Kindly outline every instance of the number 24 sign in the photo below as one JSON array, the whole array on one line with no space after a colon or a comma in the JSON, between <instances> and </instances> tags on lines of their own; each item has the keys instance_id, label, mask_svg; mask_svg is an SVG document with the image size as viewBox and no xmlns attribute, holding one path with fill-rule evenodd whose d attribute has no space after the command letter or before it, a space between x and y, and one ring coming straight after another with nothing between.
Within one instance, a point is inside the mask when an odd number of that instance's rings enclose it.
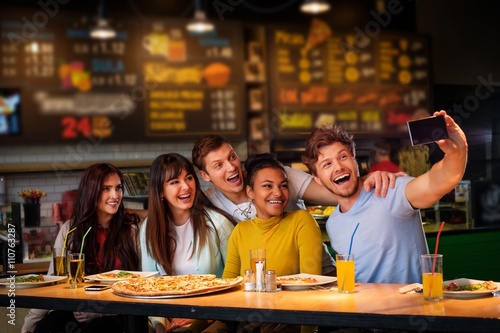
<instances>
[{"instance_id":1,"label":"number 24 sign","mask_svg":"<svg viewBox=\"0 0 500 333\"><path fill-rule=\"evenodd\" d=\"M61 123L62 128L61 137L64 139L76 139L80 137L88 138L89 137L95 137L106 138L111 136L113 132L113 127L112 123L108 117L97 116L93 117L84 117L80 118L68 116L62 118Z\"/></svg>"}]
</instances>

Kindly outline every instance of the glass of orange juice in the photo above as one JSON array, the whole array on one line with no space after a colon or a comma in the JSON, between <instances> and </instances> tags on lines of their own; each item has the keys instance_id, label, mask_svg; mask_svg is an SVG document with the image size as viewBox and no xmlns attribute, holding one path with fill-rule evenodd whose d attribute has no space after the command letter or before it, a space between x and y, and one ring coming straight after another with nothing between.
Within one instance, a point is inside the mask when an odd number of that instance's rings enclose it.
<instances>
[{"instance_id":1,"label":"glass of orange juice","mask_svg":"<svg viewBox=\"0 0 500 333\"><path fill-rule=\"evenodd\" d=\"M425 300L430 301L439 301L443 299L443 255L439 254L425 254L421 256L422 264L422 273L423 295Z\"/></svg>"},{"instance_id":2,"label":"glass of orange juice","mask_svg":"<svg viewBox=\"0 0 500 333\"><path fill-rule=\"evenodd\" d=\"M338 291L341 293L350 293L354 292L355 286L355 267L354 254L337 254L336 259L337 277Z\"/></svg>"}]
</instances>

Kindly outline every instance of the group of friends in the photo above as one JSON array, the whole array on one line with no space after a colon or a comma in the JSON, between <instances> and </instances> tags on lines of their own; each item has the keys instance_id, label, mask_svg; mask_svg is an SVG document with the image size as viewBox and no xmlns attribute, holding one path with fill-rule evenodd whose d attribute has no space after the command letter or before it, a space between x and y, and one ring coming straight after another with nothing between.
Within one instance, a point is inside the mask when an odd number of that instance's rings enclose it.
<instances>
[{"instance_id":1,"label":"group of friends","mask_svg":"<svg viewBox=\"0 0 500 333\"><path fill-rule=\"evenodd\" d=\"M192 162L182 155L171 153L160 155L153 162L149 171L148 212L127 211L123 204L123 176L119 169L108 163L90 165L84 172L79 185L71 218L60 229L54 245L61 247L67 234L66 246L69 250L79 252L82 245L86 258L85 274L94 274L116 269L138 271L159 271L161 275L214 274L223 278L241 276L250 268L249 250L265 247L267 267L275 270L277 276L301 273L335 275L335 262L322 240L320 228L310 213L304 210L303 202L338 206L327 221L326 228L334 253L348 253L352 231L359 225L351 250L356 256L356 282L407 283L421 282L419 255L429 253L419 211L430 206L455 187L462 178L467 161L467 143L463 131L445 111L437 111L434 115L445 115L449 138L435 142L445 155L428 172L416 178L404 175L378 171L360 179L353 136L337 125L325 125L314 130L307 140L303 160L311 174L283 166L272 154L249 155L244 166L228 140L221 135L211 135L197 140L192 151ZM97 332L120 333L125 329L125 316L108 314L109 310L92 308L87 303L78 311L68 311L31 309L25 319L21 333ZM150 330L161 333L187 327L190 332L288 332L311 331L311 327L296 325L241 323L172 318L166 313L164 317L150 317ZM201 187L199 177L213 186L204 191ZM90 226L90 230L83 243L83 238ZM49 274L54 271L51 263Z\"/></svg>"}]
</instances>

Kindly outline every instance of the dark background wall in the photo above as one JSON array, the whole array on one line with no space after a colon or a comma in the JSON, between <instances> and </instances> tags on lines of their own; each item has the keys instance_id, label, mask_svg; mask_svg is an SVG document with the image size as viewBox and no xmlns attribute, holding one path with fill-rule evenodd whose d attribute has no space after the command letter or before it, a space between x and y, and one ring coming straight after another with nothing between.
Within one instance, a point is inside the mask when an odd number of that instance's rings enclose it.
<instances>
[{"instance_id":1,"label":"dark background wall","mask_svg":"<svg viewBox=\"0 0 500 333\"><path fill-rule=\"evenodd\" d=\"M445 109L451 112L465 130L469 145L469 160L465 178L473 180L496 179L500 177L498 170L500 166L500 121L499 117L500 103L500 45L498 41L498 14L500 10L500 1L445 0L438 1L426 0L419 0L416 7L417 31L431 35L432 45L433 77L434 84L433 91L435 109Z\"/></svg>"},{"instance_id":2,"label":"dark background wall","mask_svg":"<svg viewBox=\"0 0 500 333\"><path fill-rule=\"evenodd\" d=\"M432 57L434 65L434 81L437 84L474 85L478 83L477 77L492 74L496 82L500 82L500 44L498 40L499 23L498 16L500 9L500 2L483 0L476 1L470 0L417 0L416 4L417 32L426 33L432 35L433 50Z\"/></svg>"}]
</instances>

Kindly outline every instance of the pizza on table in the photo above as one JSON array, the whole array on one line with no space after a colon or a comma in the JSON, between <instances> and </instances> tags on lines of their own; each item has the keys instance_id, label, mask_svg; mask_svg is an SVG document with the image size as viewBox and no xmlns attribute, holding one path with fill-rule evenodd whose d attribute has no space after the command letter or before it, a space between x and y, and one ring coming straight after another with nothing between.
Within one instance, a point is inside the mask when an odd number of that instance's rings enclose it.
<instances>
[{"instance_id":1,"label":"pizza on table","mask_svg":"<svg viewBox=\"0 0 500 333\"><path fill-rule=\"evenodd\" d=\"M112 286L113 291L119 294L134 296L157 296L184 295L209 292L234 287L241 284L244 278L240 277L228 279L217 278L215 275L208 274L204 275L189 275L167 276L159 276L136 278L115 282Z\"/></svg>"}]
</instances>

